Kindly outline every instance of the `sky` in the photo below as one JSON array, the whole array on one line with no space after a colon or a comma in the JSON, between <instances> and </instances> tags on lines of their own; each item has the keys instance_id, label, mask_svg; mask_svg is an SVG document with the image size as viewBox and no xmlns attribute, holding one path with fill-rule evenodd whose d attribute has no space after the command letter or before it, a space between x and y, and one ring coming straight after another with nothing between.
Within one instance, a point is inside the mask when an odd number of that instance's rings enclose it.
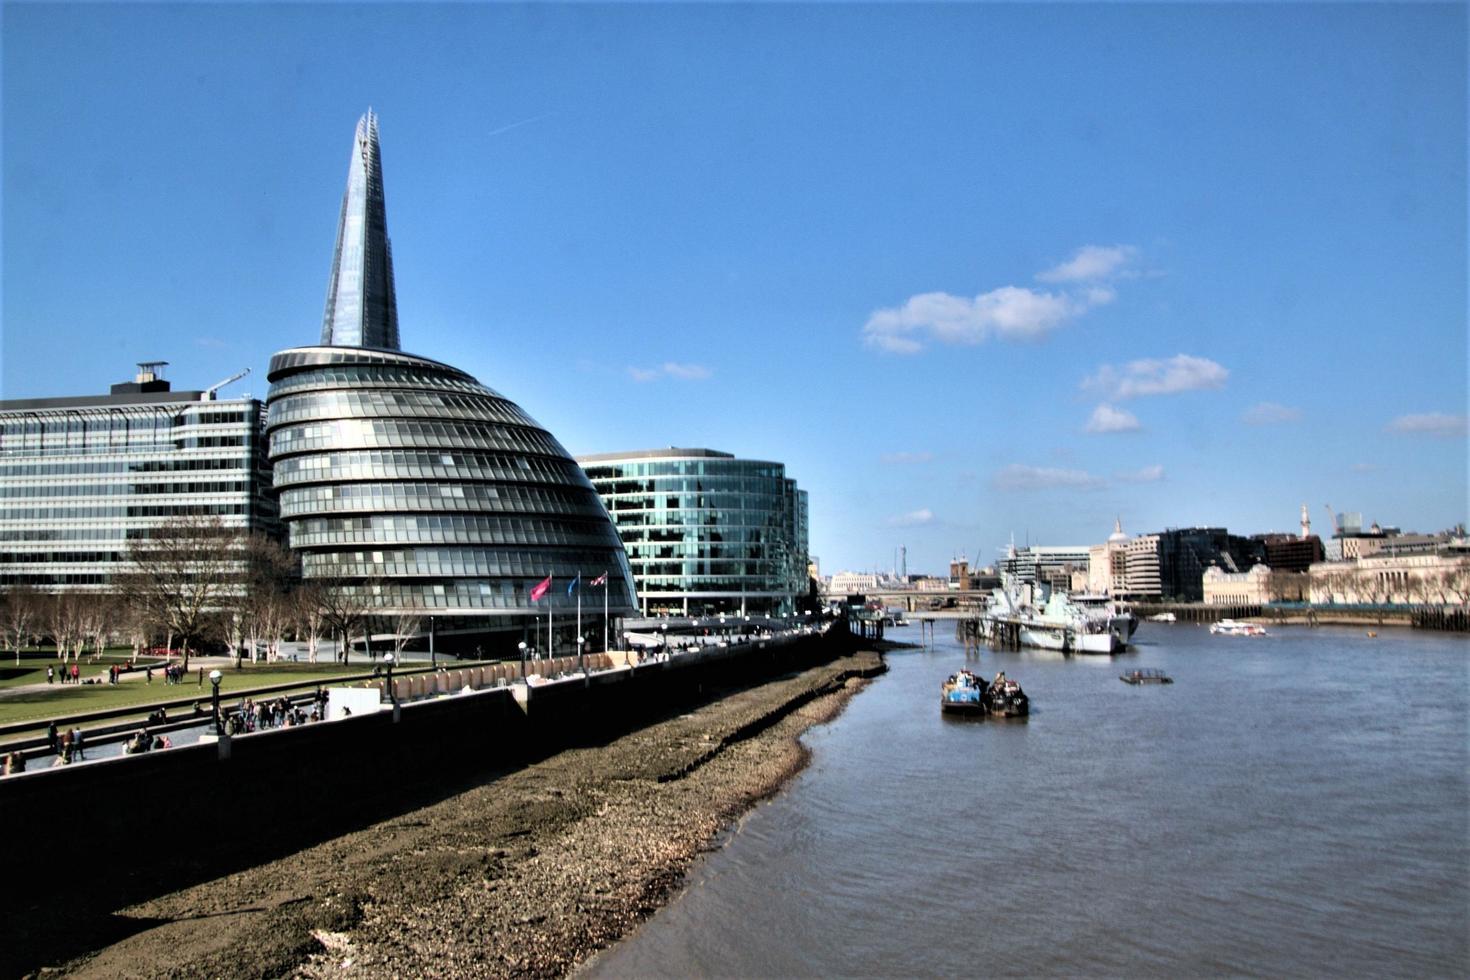
<instances>
[{"instance_id":1,"label":"sky","mask_svg":"<svg viewBox=\"0 0 1470 980\"><path fill-rule=\"evenodd\" d=\"M1074 546L1173 526L1222 525L1239 534L1296 529L1303 502L1320 532L1329 507L1409 530L1434 531L1467 520L1467 16L1464 4L841 5L3 4L1 25L0 398L103 393L143 360L166 360L175 388L203 388L250 367L224 394L265 396L271 353L317 342L354 125L369 106L378 112L403 349L462 367L521 406L577 454L684 445L779 461L810 495L811 549L824 572L890 570L904 546L909 573L939 572L958 554L987 564L1007 542Z\"/></svg>"}]
</instances>

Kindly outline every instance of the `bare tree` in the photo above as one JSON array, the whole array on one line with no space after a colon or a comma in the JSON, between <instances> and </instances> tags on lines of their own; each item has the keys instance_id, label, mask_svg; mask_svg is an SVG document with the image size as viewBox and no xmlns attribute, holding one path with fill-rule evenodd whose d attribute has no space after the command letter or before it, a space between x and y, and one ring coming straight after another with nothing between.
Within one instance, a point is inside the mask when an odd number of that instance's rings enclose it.
<instances>
[{"instance_id":1,"label":"bare tree","mask_svg":"<svg viewBox=\"0 0 1470 980\"><path fill-rule=\"evenodd\" d=\"M368 614L372 607L368 585L356 580L320 577L312 580L321 610L322 624L340 643L338 659L345 665L348 661L352 636L367 627Z\"/></svg>"},{"instance_id":2,"label":"bare tree","mask_svg":"<svg viewBox=\"0 0 1470 980\"><path fill-rule=\"evenodd\" d=\"M1309 584L1308 575L1303 572L1272 571L1269 575L1266 591L1273 602L1292 602L1301 601L1309 596Z\"/></svg>"},{"instance_id":3,"label":"bare tree","mask_svg":"<svg viewBox=\"0 0 1470 980\"><path fill-rule=\"evenodd\" d=\"M244 551L245 570L239 612L240 628L248 640L252 662L258 659L257 650L259 641L265 642L267 660L274 661L281 640L292 617L292 588L297 576L297 562L291 552L277 541L256 533L247 540Z\"/></svg>"},{"instance_id":4,"label":"bare tree","mask_svg":"<svg viewBox=\"0 0 1470 980\"><path fill-rule=\"evenodd\" d=\"M20 663L22 649L30 643L33 638L35 627L41 618L41 596L28 584L19 584L10 588L4 597L3 616L0 616L0 625L3 629L5 642L14 653L17 667Z\"/></svg>"},{"instance_id":5,"label":"bare tree","mask_svg":"<svg viewBox=\"0 0 1470 980\"><path fill-rule=\"evenodd\" d=\"M421 626L421 617L418 610L405 610L391 618L393 633L393 649L395 660L401 660L401 655L409 640L419 633Z\"/></svg>"},{"instance_id":6,"label":"bare tree","mask_svg":"<svg viewBox=\"0 0 1470 980\"><path fill-rule=\"evenodd\" d=\"M1406 585L1406 590L1412 599L1422 605L1428 606L1432 603L1438 592L1437 584L1434 576L1427 574L1416 574L1410 573Z\"/></svg>"},{"instance_id":7,"label":"bare tree","mask_svg":"<svg viewBox=\"0 0 1470 980\"><path fill-rule=\"evenodd\" d=\"M79 597L77 613L78 621L78 631L82 638L91 641L94 661L104 653L107 639L113 634L122 618L121 600L115 595L89 595L84 598Z\"/></svg>"},{"instance_id":8,"label":"bare tree","mask_svg":"<svg viewBox=\"0 0 1470 980\"><path fill-rule=\"evenodd\" d=\"M323 608L319 588L312 582L302 582L290 595L290 610L298 641L304 639L308 646L308 662L315 664L317 659L319 640L325 627Z\"/></svg>"},{"instance_id":9,"label":"bare tree","mask_svg":"<svg viewBox=\"0 0 1470 980\"><path fill-rule=\"evenodd\" d=\"M121 577L127 600L151 622L181 639L184 670L188 669L191 646L222 638L221 630L226 627L219 614L232 605L239 591L241 537L216 517L189 517L167 522L147 538L135 542L129 553L132 568Z\"/></svg>"},{"instance_id":10,"label":"bare tree","mask_svg":"<svg viewBox=\"0 0 1470 980\"><path fill-rule=\"evenodd\" d=\"M57 659L64 662L75 653L81 636L81 618L79 601L80 597L69 593L59 593L50 596L45 605L45 621L56 647Z\"/></svg>"},{"instance_id":11,"label":"bare tree","mask_svg":"<svg viewBox=\"0 0 1470 980\"><path fill-rule=\"evenodd\" d=\"M1440 575L1440 586L1442 593L1450 596L1457 602L1463 605L1470 605L1470 558L1462 558Z\"/></svg>"}]
</instances>

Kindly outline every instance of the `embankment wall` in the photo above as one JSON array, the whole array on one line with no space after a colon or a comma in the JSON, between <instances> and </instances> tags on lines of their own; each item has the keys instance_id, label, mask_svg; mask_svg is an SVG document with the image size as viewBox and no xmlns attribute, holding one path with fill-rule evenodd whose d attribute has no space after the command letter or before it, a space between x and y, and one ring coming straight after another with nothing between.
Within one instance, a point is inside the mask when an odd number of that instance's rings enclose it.
<instances>
[{"instance_id":1,"label":"embankment wall","mask_svg":"<svg viewBox=\"0 0 1470 980\"><path fill-rule=\"evenodd\" d=\"M507 767L519 766L575 744L597 744L730 691L832 659L852 649L851 638L840 628L829 634L643 665L532 687L522 705L508 686L400 706L399 710L232 738L226 759L212 743L32 773L0 780L0 840L8 842L3 910L44 914L48 903L76 901L79 894L106 895L114 907L261 863L444 797Z\"/></svg>"}]
</instances>

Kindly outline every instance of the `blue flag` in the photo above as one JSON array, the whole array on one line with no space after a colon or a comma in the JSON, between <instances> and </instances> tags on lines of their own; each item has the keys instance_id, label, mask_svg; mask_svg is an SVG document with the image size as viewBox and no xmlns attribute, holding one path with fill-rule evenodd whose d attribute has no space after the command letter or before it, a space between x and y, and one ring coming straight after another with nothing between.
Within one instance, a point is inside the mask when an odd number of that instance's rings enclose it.
<instances>
[{"instance_id":1,"label":"blue flag","mask_svg":"<svg viewBox=\"0 0 1470 980\"><path fill-rule=\"evenodd\" d=\"M569 584L567 590L567 595L571 596L580 583L580 574L579 572Z\"/></svg>"}]
</instances>

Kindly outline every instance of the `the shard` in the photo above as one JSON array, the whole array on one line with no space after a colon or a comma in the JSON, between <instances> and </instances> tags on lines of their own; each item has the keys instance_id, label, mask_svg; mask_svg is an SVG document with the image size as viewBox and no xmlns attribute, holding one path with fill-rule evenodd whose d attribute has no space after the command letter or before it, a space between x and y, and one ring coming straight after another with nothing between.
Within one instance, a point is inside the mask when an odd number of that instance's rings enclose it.
<instances>
[{"instance_id":1,"label":"the shard","mask_svg":"<svg viewBox=\"0 0 1470 980\"><path fill-rule=\"evenodd\" d=\"M400 348L391 248L387 230L377 120L370 108L357 125L341 212L320 341L323 346L353 346L396 350Z\"/></svg>"},{"instance_id":2,"label":"the shard","mask_svg":"<svg viewBox=\"0 0 1470 980\"><path fill-rule=\"evenodd\" d=\"M369 611L379 626L430 617L442 648L514 656L520 642L544 651L542 637L559 628L553 647L560 652L578 649L575 623L632 615L637 609L631 570L617 530L587 476L552 434L511 401L458 368L401 350L386 229L376 120L370 111L358 124L320 345L283 350L270 359L267 429L270 459L291 549L300 557L303 577ZM548 576L557 588L535 593Z\"/></svg>"}]
</instances>

